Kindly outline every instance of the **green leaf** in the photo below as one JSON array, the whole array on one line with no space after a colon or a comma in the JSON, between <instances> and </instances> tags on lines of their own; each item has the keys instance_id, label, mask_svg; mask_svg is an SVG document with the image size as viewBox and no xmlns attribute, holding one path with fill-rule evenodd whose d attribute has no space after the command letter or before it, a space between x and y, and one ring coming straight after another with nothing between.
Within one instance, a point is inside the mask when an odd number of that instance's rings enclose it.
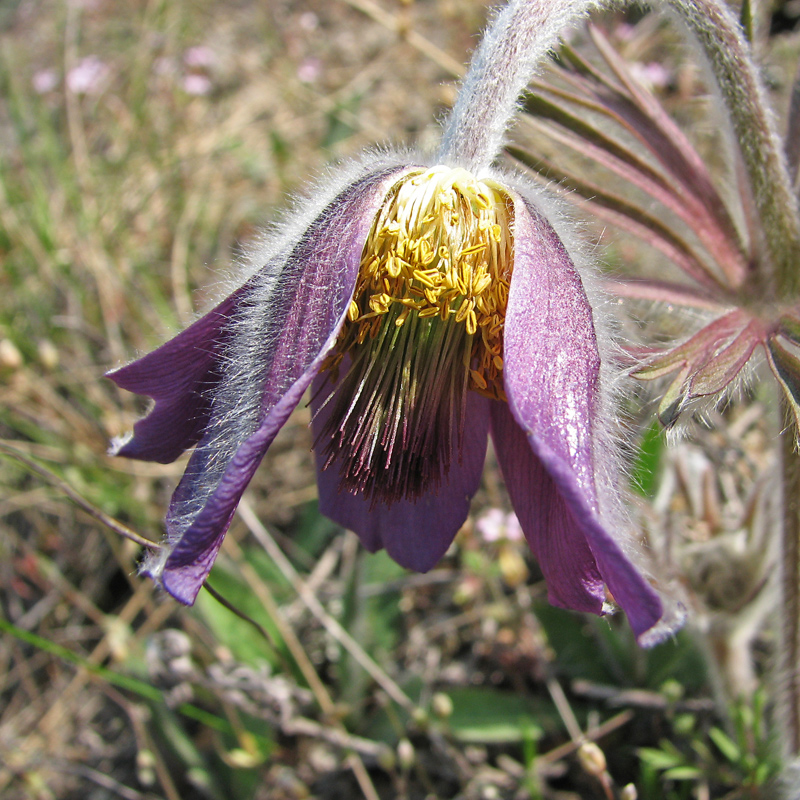
<instances>
[{"instance_id":1,"label":"green leaf","mask_svg":"<svg viewBox=\"0 0 800 800\"><path fill-rule=\"evenodd\" d=\"M663 774L662 778L680 781L687 780L696 780L703 777L703 772L698 768L690 766L681 766L666 770Z\"/></svg>"},{"instance_id":2,"label":"green leaf","mask_svg":"<svg viewBox=\"0 0 800 800\"><path fill-rule=\"evenodd\" d=\"M727 760L736 765L742 759L742 752L737 744L726 734L719 728L714 727L709 730L709 737Z\"/></svg>"},{"instance_id":3,"label":"green leaf","mask_svg":"<svg viewBox=\"0 0 800 800\"><path fill-rule=\"evenodd\" d=\"M661 458L664 448L664 436L660 425L654 421L644 432L640 442L638 452L632 468L631 477L631 484L635 491L645 497L653 497L656 487L656 481Z\"/></svg>"},{"instance_id":4,"label":"green leaf","mask_svg":"<svg viewBox=\"0 0 800 800\"><path fill-rule=\"evenodd\" d=\"M754 15L751 0L743 0L740 15L740 23L744 34L749 42L753 42L754 32Z\"/></svg>"},{"instance_id":5,"label":"green leaf","mask_svg":"<svg viewBox=\"0 0 800 800\"><path fill-rule=\"evenodd\" d=\"M453 712L448 722L453 736L463 742L497 743L520 742L540 739L545 734L539 722L543 712L548 716L552 716L552 710L528 697L520 697L519 694L481 687L454 688L448 692L453 704Z\"/></svg>"},{"instance_id":6,"label":"green leaf","mask_svg":"<svg viewBox=\"0 0 800 800\"><path fill-rule=\"evenodd\" d=\"M650 748L638 748L637 753L641 761L653 768L663 770L686 766L683 754L668 752L660 749Z\"/></svg>"},{"instance_id":7,"label":"green leaf","mask_svg":"<svg viewBox=\"0 0 800 800\"><path fill-rule=\"evenodd\" d=\"M205 592L200 592L190 613L199 613L218 642L228 648L236 660L251 665L266 661L274 667L281 665L281 658L274 648L257 633L249 622L238 617ZM269 633L273 641L282 647L283 643L277 628L264 609L242 579L228 571L227 565L218 559L210 578L211 585L225 600L259 624Z\"/></svg>"}]
</instances>

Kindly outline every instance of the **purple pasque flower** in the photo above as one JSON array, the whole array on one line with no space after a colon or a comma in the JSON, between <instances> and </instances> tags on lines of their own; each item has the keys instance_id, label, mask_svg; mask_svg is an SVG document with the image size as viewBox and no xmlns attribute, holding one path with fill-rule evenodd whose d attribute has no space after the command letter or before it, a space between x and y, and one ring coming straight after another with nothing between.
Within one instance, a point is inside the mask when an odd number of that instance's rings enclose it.
<instances>
[{"instance_id":1,"label":"purple pasque flower","mask_svg":"<svg viewBox=\"0 0 800 800\"><path fill-rule=\"evenodd\" d=\"M180 602L192 603L210 570L239 501L270 444L309 387L321 512L356 532L370 552L383 548L402 566L425 572L437 564L466 518L479 483L490 435L516 514L546 578L550 601L563 607L603 614L614 600L625 610L640 643L653 644L680 624L680 612L668 606L630 559L630 547L618 539L623 526L607 420L608 409L595 319L580 273L531 186L481 164L492 159L498 142L487 136L472 138L457 126L448 128L437 162L382 155L370 156L315 193L315 201L292 211L286 224L254 254L252 277L209 313L153 353L109 374L120 387L154 398L155 405L116 454L168 463L194 444L195 448L167 512L167 545L144 569Z\"/></svg>"}]
</instances>

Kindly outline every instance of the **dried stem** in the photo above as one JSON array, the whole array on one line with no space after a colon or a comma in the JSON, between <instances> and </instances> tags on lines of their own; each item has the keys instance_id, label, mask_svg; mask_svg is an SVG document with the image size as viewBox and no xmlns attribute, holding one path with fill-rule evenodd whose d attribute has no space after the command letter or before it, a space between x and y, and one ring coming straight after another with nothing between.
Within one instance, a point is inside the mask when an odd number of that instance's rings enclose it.
<instances>
[{"instance_id":1,"label":"dried stem","mask_svg":"<svg viewBox=\"0 0 800 800\"><path fill-rule=\"evenodd\" d=\"M783 715L783 740L787 754L791 757L800 755L800 453L796 451L793 415L785 399L782 404L787 426L782 433L783 526L781 545L781 572L780 617L782 629L779 634L781 648L779 666L780 670L779 683L783 696L779 705Z\"/></svg>"},{"instance_id":2,"label":"dried stem","mask_svg":"<svg viewBox=\"0 0 800 800\"><path fill-rule=\"evenodd\" d=\"M145 548L153 550L159 549L160 545L140 535L106 513L88 501L55 473L27 456L16 447L0 439L0 454L5 454L15 459L63 493L80 508L115 533Z\"/></svg>"}]
</instances>

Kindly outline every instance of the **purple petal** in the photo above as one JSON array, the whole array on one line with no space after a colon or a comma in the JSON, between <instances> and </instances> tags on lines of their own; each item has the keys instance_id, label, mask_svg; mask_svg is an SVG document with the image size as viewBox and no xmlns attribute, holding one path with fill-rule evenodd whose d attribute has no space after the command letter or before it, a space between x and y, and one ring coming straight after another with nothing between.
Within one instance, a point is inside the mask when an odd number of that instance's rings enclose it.
<instances>
[{"instance_id":1,"label":"purple petal","mask_svg":"<svg viewBox=\"0 0 800 800\"><path fill-rule=\"evenodd\" d=\"M510 413L526 435L532 451L550 475L565 505L560 512L551 499L550 522L559 521L555 528L529 528L525 534L535 542L534 551L546 553L553 579L568 583L553 590L558 597L597 596L597 587L587 572L586 549L580 544L581 533L594 556L599 572L615 599L625 611L638 638L659 623L664 612L660 598L625 555L602 523L595 471L606 466L598 442L599 384L600 363L591 309L578 274L557 234L536 209L518 197L515 201L515 258L506 318L504 349L504 377ZM496 420L499 446L509 456L519 456L520 447L501 419ZM504 472L519 499L526 491L512 461L506 462ZM576 528L563 544L554 544L552 538L565 535L567 508ZM527 520L528 526L542 522L540 513ZM577 567L570 577L570 563Z\"/></svg>"},{"instance_id":2,"label":"purple petal","mask_svg":"<svg viewBox=\"0 0 800 800\"><path fill-rule=\"evenodd\" d=\"M274 278L270 277L262 289L254 277L253 286L241 299L239 313L261 321L252 330L244 323L235 327L238 343L234 341L228 354L236 371L233 393L240 391L239 374L243 365L255 361L253 378L259 385L244 387L259 394L261 411L259 423L234 445L233 454L226 460L220 454L228 421L224 414L219 428L211 421L174 494L167 518L168 537L175 543L161 573L159 568L150 571L176 599L191 605L208 574L243 493L270 444L307 389L337 337L353 295L364 242L389 185L396 180L397 170L375 173L349 186L310 224ZM226 387L222 384L216 398L222 398Z\"/></svg>"},{"instance_id":3,"label":"purple petal","mask_svg":"<svg viewBox=\"0 0 800 800\"><path fill-rule=\"evenodd\" d=\"M603 580L583 530L576 521L571 509L540 458L534 453L525 434L513 417L506 403L493 402L491 406L491 430L497 458L514 508L526 537L546 579L549 603L565 608L598 614L602 612L605 599Z\"/></svg>"},{"instance_id":4,"label":"purple petal","mask_svg":"<svg viewBox=\"0 0 800 800\"><path fill-rule=\"evenodd\" d=\"M379 503L374 506L362 495L340 490L339 465L336 460L326 469L321 469L326 459L320 447L315 448L320 509L323 514L357 534L366 548L372 553L384 547L390 556L403 567L420 572L427 572L441 559L468 515L470 501L480 485L488 438L488 399L469 391L461 458L452 463L438 490L416 501L401 500L389 506ZM319 407L327 395L327 390L319 391L323 380L320 376L312 391L312 428L316 437L324 428L327 417L327 406Z\"/></svg>"},{"instance_id":5,"label":"purple petal","mask_svg":"<svg viewBox=\"0 0 800 800\"><path fill-rule=\"evenodd\" d=\"M320 355L300 378L270 411L256 432L239 447L211 497L191 526L180 538L167 559L161 578L162 585L175 599L187 604L193 603L212 566L239 502L268 448L304 394L324 359ZM175 492L177 497L182 503L185 487L182 483Z\"/></svg>"},{"instance_id":6,"label":"purple petal","mask_svg":"<svg viewBox=\"0 0 800 800\"><path fill-rule=\"evenodd\" d=\"M210 411L210 392L219 382L222 355L226 337L226 327L247 289L247 283L177 336L146 356L105 375L121 388L154 399L155 405L146 417L135 423L133 437L115 450L114 454L136 459L170 463L199 441L208 422Z\"/></svg>"}]
</instances>

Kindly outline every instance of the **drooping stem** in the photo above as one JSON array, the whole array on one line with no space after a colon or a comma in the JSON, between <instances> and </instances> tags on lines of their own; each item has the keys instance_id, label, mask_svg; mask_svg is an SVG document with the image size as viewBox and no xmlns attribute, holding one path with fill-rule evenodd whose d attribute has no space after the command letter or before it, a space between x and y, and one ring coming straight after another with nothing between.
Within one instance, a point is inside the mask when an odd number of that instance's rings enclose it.
<instances>
[{"instance_id":1,"label":"drooping stem","mask_svg":"<svg viewBox=\"0 0 800 800\"><path fill-rule=\"evenodd\" d=\"M800 289L800 216L783 150L749 44L745 38L738 21L723 0L665 0L687 24L699 41L710 63L729 114L750 180L770 261L771 275L761 274L755 276L763 288L770 280L780 298L794 298Z\"/></svg>"},{"instance_id":2,"label":"drooping stem","mask_svg":"<svg viewBox=\"0 0 800 800\"><path fill-rule=\"evenodd\" d=\"M537 70L545 64L547 54L556 47L559 37L567 25L573 24L592 9L603 4L597 0L510 0L492 19L473 57L454 106L446 124L438 156L439 162L452 166L460 166L476 174L491 164L503 146L507 129L517 109L518 99Z\"/></svg>"},{"instance_id":3,"label":"drooping stem","mask_svg":"<svg viewBox=\"0 0 800 800\"><path fill-rule=\"evenodd\" d=\"M800 453L796 451L794 423L788 422L781 435L782 444L781 465L783 504L783 520L780 556L781 562L780 621L781 629L778 633L781 648L779 664L779 686L782 690L779 706L783 716L783 739L787 755L797 757L800 753ZM783 407L784 419L791 420L794 416L789 408Z\"/></svg>"}]
</instances>

